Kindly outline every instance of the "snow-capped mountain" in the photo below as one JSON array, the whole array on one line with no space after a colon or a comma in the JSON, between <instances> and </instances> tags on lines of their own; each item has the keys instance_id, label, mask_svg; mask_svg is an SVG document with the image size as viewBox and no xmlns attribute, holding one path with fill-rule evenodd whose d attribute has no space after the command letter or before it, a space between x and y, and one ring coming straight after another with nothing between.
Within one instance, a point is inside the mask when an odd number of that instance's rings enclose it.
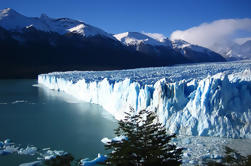
<instances>
[{"instance_id":1,"label":"snow-capped mountain","mask_svg":"<svg viewBox=\"0 0 251 166\"><path fill-rule=\"evenodd\" d=\"M215 52L207 48L197 45L191 44L183 40L176 40L172 41L172 47L173 49L178 51L185 57L190 60L194 62L208 62L219 61L223 61L225 60L222 56Z\"/></svg>"},{"instance_id":2,"label":"snow-capped mountain","mask_svg":"<svg viewBox=\"0 0 251 166\"><path fill-rule=\"evenodd\" d=\"M226 59L230 61L233 60L240 60L251 59L251 40L249 40L242 44L234 43L231 45L227 47L220 47L218 48L216 44L215 48L216 46L216 51L222 55Z\"/></svg>"},{"instance_id":3,"label":"snow-capped mountain","mask_svg":"<svg viewBox=\"0 0 251 166\"><path fill-rule=\"evenodd\" d=\"M165 66L170 65L186 63L221 61L225 61L220 55L215 53L211 55L210 51L198 46L191 45L185 42L170 41L169 39L159 34L131 32L113 35L93 26L80 21L67 18L51 18L44 14L39 17L27 17L19 13L12 9L8 8L0 11L0 48L1 52L0 57L0 77L35 77L37 74L47 72L58 70L62 71L67 70L93 70L116 69L123 69L145 67Z\"/></svg>"},{"instance_id":4,"label":"snow-capped mountain","mask_svg":"<svg viewBox=\"0 0 251 166\"><path fill-rule=\"evenodd\" d=\"M181 50L183 55L187 54L186 53L184 49L187 48L188 48L197 52L210 52L210 50L206 48L196 45L191 44L183 40L173 40L172 42L172 46L174 49L178 49Z\"/></svg>"},{"instance_id":5,"label":"snow-capped mountain","mask_svg":"<svg viewBox=\"0 0 251 166\"><path fill-rule=\"evenodd\" d=\"M43 14L39 17L27 17L23 15L18 13L15 10L8 8L0 11L0 26L6 29L6 30L17 31L21 31L25 28L28 28L33 27L38 30L48 32L55 32L61 34L65 34L69 32L71 32L79 34L85 37L94 36L98 35L108 37L114 39L114 37L106 32L96 27L87 24L83 22L67 18L58 18L56 19L48 17L46 14Z\"/></svg>"},{"instance_id":6,"label":"snow-capped mountain","mask_svg":"<svg viewBox=\"0 0 251 166\"><path fill-rule=\"evenodd\" d=\"M152 55L152 56L160 58L163 62L165 61L173 64L182 63L190 63L190 61L182 55L179 51L175 51L172 47L172 45L171 41L167 38L161 37L157 37L153 35L145 33L133 32L124 32L126 33L115 34L114 37L126 46L135 50L142 53Z\"/></svg>"},{"instance_id":7,"label":"snow-capped mountain","mask_svg":"<svg viewBox=\"0 0 251 166\"><path fill-rule=\"evenodd\" d=\"M115 34L114 37L118 40L124 44L128 46L131 45L138 46L136 45L145 44L155 46L170 46L171 44L170 40L166 39L168 38L163 39L159 39L153 38L153 37L146 34L141 33L137 32L124 32L126 33Z\"/></svg>"},{"instance_id":8,"label":"snow-capped mountain","mask_svg":"<svg viewBox=\"0 0 251 166\"><path fill-rule=\"evenodd\" d=\"M168 37L164 38L163 36L159 37L156 37L156 35L151 35L150 33L128 32L124 32L126 33L115 34L114 37L125 45L134 47L137 51L140 51L146 53L152 53L157 55L161 55L165 56L172 55L174 49L176 52L176 54L180 54L187 59L193 62L200 62L219 61L224 61L224 58L222 57L218 54L206 48L196 45L191 44L183 40L176 40L172 41L167 38Z\"/></svg>"}]
</instances>

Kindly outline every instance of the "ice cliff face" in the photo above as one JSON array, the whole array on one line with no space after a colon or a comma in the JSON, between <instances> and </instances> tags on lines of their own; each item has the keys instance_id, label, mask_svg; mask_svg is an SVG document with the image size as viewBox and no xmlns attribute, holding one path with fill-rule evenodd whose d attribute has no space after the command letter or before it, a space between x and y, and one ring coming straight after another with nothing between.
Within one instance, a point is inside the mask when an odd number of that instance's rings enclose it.
<instances>
[{"instance_id":1,"label":"ice cliff face","mask_svg":"<svg viewBox=\"0 0 251 166\"><path fill-rule=\"evenodd\" d=\"M177 133L183 135L216 136L220 137L243 138L251 138L251 68L251 61L242 62L192 65L190 66L182 66L159 68L153 68L106 72L72 72L43 74L38 76L38 82L51 89L63 91L81 100L101 105L118 119L123 118L125 112L129 110L129 107L133 107L136 112L142 109L156 110L160 121L166 125L167 130L171 133Z\"/></svg>"}]
</instances>

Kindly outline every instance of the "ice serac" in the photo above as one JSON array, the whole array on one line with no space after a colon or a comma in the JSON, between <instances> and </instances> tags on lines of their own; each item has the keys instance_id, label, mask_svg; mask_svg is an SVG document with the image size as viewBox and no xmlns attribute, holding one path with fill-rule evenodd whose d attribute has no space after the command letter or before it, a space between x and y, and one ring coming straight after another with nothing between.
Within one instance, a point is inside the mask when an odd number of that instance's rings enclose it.
<instances>
[{"instance_id":1,"label":"ice serac","mask_svg":"<svg viewBox=\"0 0 251 166\"><path fill-rule=\"evenodd\" d=\"M156 110L160 121L164 124L170 133L177 133L183 135L215 136L219 137L240 138L251 138L251 61L245 61L241 62L205 64L157 68L152 68L104 72L65 72L42 74L38 76L38 82L51 89L63 91L81 100L101 105L118 119L124 118L124 112L129 111L131 106L136 112L142 109Z\"/></svg>"}]
</instances>

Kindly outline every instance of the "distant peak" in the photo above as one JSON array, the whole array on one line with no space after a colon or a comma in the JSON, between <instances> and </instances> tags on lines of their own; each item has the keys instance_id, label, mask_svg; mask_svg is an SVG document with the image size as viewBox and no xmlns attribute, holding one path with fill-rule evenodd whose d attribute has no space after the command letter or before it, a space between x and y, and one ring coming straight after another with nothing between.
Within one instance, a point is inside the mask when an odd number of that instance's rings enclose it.
<instances>
[{"instance_id":1,"label":"distant peak","mask_svg":"<svg viewBox=\"0 0 251 166\"><path fill-rule=\"evenodd\" d=\"M166 38L159 34L155 33L146 33L148 34L137 32L123 32L125 33L115 34L114 37L118 40L124 44L127 45L135 45L146 44L156 46L161 46L159 45L166 46L170 46L171 44L171 42Z\"/></svg>"},{"instance_id":2,"label":"distant peak","mask_svg":"<svg viewBox=\"0 0 251 166\"><path fill-rule=\"evenodd\" d=\"M251 45L251 40L248 40L241 45Z\"/></svg>"},{"instance_id":3,"label":"distant peak","mask_svg":"<svg viewBox=\"0 0 251 166\"><path fill-rule=\"evenodd\" d=\"M134 38L138 38L136 39L141 38L143 38L141 37L146 38L147 36L141 33L137 32L125 32L123 33L115 34L114 36L119 40L121 40L121 38L129 37Z\"/></svg>"},{"instance_id":4,"label":"distant peak","mask_svg":"<svg viewBox=\"0 0 251 166\"><path fill-rule=\"evenodd\" d=\"M131 34L134 35L136 34L137 35L143 35L139 32L125 32L129 35Z\"/></svg>"},{"instance_id":5,"label":"distant peak","mask_svg":"<svg viewBox=\"0 0 251 166\"><path fill-rule=\"evenodd\" d=\"M172 41L174 44L182 45L187 44L191 44L186 41L181 39L176 39Z\"/></svg>"},{"instance_id":6,"label":"distant peak","mask_svg":"<svg viewBox=\"0 0 251 166\"><path fill-rule=\"evenodd\" d=\"M40 17L40 19L48 19L49 18L46 14L42 13Z\"/></svg>"},{"instance_id":7,"label":"distant peak","mask_svg":"<svg viewBox=\"0 0 251 166\"><path fill-rule=\"evenodd\" d=\"M170 40L162 34L158 33L152 33L142 32L143 34L148 36L162 43L165 42L167 42L167 40Z\"/></svg>"},{"instance_id":8,"label":"distant peak","mask_svg":"<svg viewBox=\"0 0 251 166\"><path fill-rule=\"evenodd\" d=\"M5 15L5 14L9 15L7 14L17 14L17 13L14 9L8 8L6 8L2 10L1 11L0 13Z\"/></svg>"},{"instance_id":9,"label":"distant peak","mask_svg":"<svg viewBox=\"0 0 251 166\"><path fill-rule=\"evenodd\" d=\"M22 16L22 15L17 12L13 9L9 8L5 8L7 9L0 10L0 19L7 18L13 17L11 18Z\"/></svg>"},{"instance_id":10,"label":"distant peak","mask_svg":"<svg viewBox=\"0 0 251 166\"><path fill-rule=\"evenodd\" d=\"M1 11L6 13L12 10L14 10L10 8L6 8Z\"/></svg>"}]
</instances>

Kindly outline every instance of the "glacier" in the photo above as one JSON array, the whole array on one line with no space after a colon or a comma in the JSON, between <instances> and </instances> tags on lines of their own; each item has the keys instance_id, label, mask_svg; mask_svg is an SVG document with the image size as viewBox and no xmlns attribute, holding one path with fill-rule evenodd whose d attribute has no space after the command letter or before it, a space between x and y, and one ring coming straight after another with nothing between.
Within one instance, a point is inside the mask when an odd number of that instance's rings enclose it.
<instances>
[{"instance_id":1,"label":"glacier","mask_svg":"<svg viewBox=\"0 0 251 166\"><path fill-rule=\"evenodd\" d=\"M56 72L38 75L38 83L50 89L62 91L84 101L100 105L109 112L117 119L123 119L124 113L133 108L136 112L142 109L146 109L156 111L160 122L164 124L169 133L176 133L180 135L203 136L209 136L233 138L251 138L251 61L240 61L236 62L212 63L173 66L169 67L145 68L128 70L106 71L84 71Z\"/></svg>"}]
</instances>

